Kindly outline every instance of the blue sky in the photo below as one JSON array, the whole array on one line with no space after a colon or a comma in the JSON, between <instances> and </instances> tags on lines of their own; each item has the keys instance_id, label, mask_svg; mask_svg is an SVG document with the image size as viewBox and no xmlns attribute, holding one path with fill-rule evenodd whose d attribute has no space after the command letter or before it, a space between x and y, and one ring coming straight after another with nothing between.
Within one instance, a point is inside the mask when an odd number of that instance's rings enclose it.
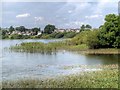
<instances>
[{"instance_id":1,"label":"blue sky","mask_svg":"<svg viewBox=\"0 0 120 90\"><path fill-rule=\"evenodd\" d=\"M37 27L41 27L42 29L48 24L52 24L56 25L57 28L78 28L83 24L89 24L95 28L99 27L100 25L104 23L104 19L105 15L112 13L118 14L118 1L116 0L114 2L109 0L97 0L96 2L92 1L77 2L70 0L72 1L54 2L34 2L27 2L29 1L23 2L21 0L21 2L14 0L10 2L10 0L9 1L9 3L7 0L3 2L2 3L2 27L8 27L12 25L14 26L14 27L23 25L24 26L28 28ZM0 19L1 21L1 17Z\"/></svg>"}]
</instances>

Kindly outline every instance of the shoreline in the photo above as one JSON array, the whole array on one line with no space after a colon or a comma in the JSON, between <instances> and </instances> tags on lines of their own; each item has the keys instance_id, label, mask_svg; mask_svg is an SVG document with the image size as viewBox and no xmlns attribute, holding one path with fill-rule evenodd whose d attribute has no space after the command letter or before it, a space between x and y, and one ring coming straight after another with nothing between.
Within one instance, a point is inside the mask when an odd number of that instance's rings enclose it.
<instances>
[{"instance_id":1,"label":"shoreline","mask_svg":"<svg viewBox=\"0 0 120 90\"><path fill-rule=\"evenodd\" d=\"M88 55L120 55L120 49L90 49L86 50L80 51L80 53Z\"/></svg>"}]
</instances>

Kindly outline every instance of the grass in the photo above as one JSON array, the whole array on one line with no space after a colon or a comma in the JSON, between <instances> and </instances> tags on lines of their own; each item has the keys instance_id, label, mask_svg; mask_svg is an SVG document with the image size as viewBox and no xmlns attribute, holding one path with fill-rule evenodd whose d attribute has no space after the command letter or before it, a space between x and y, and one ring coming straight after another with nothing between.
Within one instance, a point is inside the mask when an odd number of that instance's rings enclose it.
<instances>
[{"instance_id":1,"label":"grass","mask_svg":"<svg viewBox=\"0 0 120 90\"><path fill-rule=\"evenodd\" d=\"M83 72L79 73L66 76L59 76L56 78L51 78L43 80L35 79L30 79L32 78L22 80L12 81L5 81L1 84L3 84L3 88L118 88L118 65L100 65L97 67L104 69L101 71L95 71Z\"/></svg>"}]
</instances>

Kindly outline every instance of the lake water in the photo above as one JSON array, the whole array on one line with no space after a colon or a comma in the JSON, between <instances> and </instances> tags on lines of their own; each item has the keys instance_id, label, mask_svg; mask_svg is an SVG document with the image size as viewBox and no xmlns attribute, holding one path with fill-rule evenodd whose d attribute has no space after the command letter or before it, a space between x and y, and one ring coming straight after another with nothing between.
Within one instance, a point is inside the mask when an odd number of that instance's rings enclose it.
<instances>
[{"instance_id":1,"label":"lake water","mask_svg":"<svg viewBox=\"0 0 120 90\"><path fill-rule=\"evenodd\" d=\"M62 51L58 51L57 53L53 54L48 54L34 53L30 53L16 52L4 49L4 48L9 47L14 45L19 44L23 42L43 42L45 43L57 41L59 40L47 40L41 39L43 40L0 40L0 43L2 43L2 47L0 47L1 50L0 51L2 53L0 56L0 61L2 64L2 79L5 80L12 80L24 78L30 78L28 77L35 78L43 78L54 77L58 75L66 75L75 73L81 71L81 69L77 67L72 69L65 69L62 67L68 66L85 65L96 65L117 64L118 62L118 55L82 55L76 52L69 52L64 50Z\"/></svg>"}]
</instances>

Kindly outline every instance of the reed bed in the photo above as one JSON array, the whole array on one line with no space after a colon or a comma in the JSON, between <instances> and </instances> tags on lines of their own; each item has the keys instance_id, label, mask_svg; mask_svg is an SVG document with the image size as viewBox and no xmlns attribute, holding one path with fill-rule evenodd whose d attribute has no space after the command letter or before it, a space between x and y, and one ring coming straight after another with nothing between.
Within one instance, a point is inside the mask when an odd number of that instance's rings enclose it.
<instances>
[{"instance_id":1,"label":"reed bed","mask_svg":"<svg viewBox=\"0 0 120 90\"><path fill-rule=\"evenodd\" d=\"M38 79L30 79L32 78L22 80L12 81L4 81L2 84L4 89L5 88L118 88L118 65L101 65L97 66L100 67L104 70L100 71L84 72L79 73L66 76L59 76L56 78L50 78L42 80ZM87 67L86 65L85 67Z\"/></svg>"},{"instance_id":2,"label":"reed bed","mask_svg":"<svg viewBox=\"0 0 120 90\"><path fill-rule=\"evenodd\" d=\"M58 52L56 51L63 47L64 43L65 42L59 42L46 44L41 42L28 42L26 43L22 43L19 45L13 46L9 48L9 49L20 52L28 52L33 53L37 52L41 53L45 53Z\"/></svg>"},{"instance_id":3,"label":"reed bed","mask_svg":"<svg viewBox=\"0 0 120 90\"><path fill-rule=\"evenodd\" d=\"M9 49L20 52L24 52L37 53L44 53L42 54L47 53L47 54L49 53L53 53L58 51L59 50L75 51L80 51L80 53L85 54L95 54L93 55L98 54L120 54L120 49L111 48L110 50L110 48L106 49L89 49L87 45L86 44L76 45L70 45L68 41L66 40L67 41L52 42L45 44L47 43L37 42L30 42L22 43L18 45L14 46L11 46Z\"/></svg>"},{"instance_id":4,"label":"reed bed","mask_svg":"<svg viewBox=\"0 0 120 90\"><path fill-rule=\"evenodd\" d=\"M93 55L98 54L120 54L120 49L113 49L115 48L109 49L110 48L106 49L89 49L83 52L86 54L95 54Z\"/></svg>"}]
</instances>

